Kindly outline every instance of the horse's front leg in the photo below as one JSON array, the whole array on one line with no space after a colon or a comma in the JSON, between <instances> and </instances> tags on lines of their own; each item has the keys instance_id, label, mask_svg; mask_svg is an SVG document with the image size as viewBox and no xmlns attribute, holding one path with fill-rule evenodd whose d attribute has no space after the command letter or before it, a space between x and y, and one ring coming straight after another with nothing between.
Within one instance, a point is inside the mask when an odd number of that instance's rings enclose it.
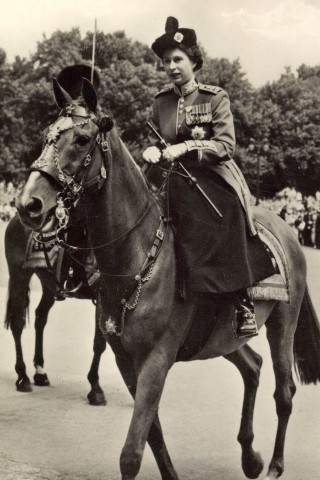
<instances>
[{"instance_id":1,"label":"horse's front leg","mask_svg":"<svg viewBox=\"0 0 320 480\"><path fill-rule=\"evenodd\" d=\"M258 477L262 471L264 466L263 461L259 452L255 452L252 446L254 437L253 428L253 416L257 389L259 385L260 371L262 363L262 357L251 349L247 344L239 350L225 356L225 358L235 365L239 370L243 379L245 389L243 402L241 423L238 436L238 440L242 448L242 468L245 475L249 478L253 479Z\"/></svg>"},{"instance_id":2,"label":"horse's front leg","mask_svg":"<svg viewBox=\"0 0 320 480\"><path fill-rule=\"evenodd\" d=\"M150 428L147 441L152 451L160 471L163 480L178 480L178 476L174 468L165 443L161 426L158 415L157 413ZM136 387L137 385L136 374L132 363L128 357L124 355L118 356L116 358L116 362L122 376L132 397L135 398L136 394Z\"/></svg>"},{"instance_id":3,"label":"horse's front leg","mask_svg":"<svg viewBox=\"0 0 320 480\"><path fill-rule=\"evenodd\" d=\"M29 303L29 293L28 289L31 276L30 272L26 272L19 270L10 270L10 275L8 297L5 325L11 329L15 344L16 356L15 370L18 376L16 383L17 390L21 392L31 392L32 390L31 383L26 371L26 366L23 357L22 343L21 342L22 332L26 322L26 316Z\"/></svg>"},{"instance_id":4,"label":"horse's front leg","mask_svg":"<svg viewBox=\"0 0 320 480\"><path fill-rule=\"evenodd\" d=\"M93 350L94 354L90 369L87 377L89 382L91 386L91 389L87 396L90 405L99 406L103 406L107 404L107 401L103 391L99 383L99 376L98 372L102 353L106 350L106 340L101 332L99 323L100 319L99 307L97 305L96 309L95 332Z\"/></svg>"},{"instance_id":5,"label":"horse's front leg","mask_svg":"<svg viewBox=\"0 0 320 480\"><path fill-rule=\"evenodd\" d=\"M43 293L39 304L35 312L35 351L33 360L35 369L34 382L36 386L51 386L47 375L44 369L43 342L44 329L47 323L48 315L55 301L54 294L55 285L52 279L48 276L44 276L40 273L39 277L42 285ZM52 289L48 288L46 284L52 284Z\"/></svg>"},{"instance_id":6,"label":"horse's front leg","mask_svg":"<svg viewBox=\"0 0 320 480\"><path fill-rule=\"evenodd\" d=\"M158 407L164 384L169 369L173 361L169 357L165 348L157 346L150 352L148 356L141 361L140 365L137 369L137 383L134 410L128 434L120 458L120 468L122 476L122 480L134 480L139 472L146 441L149 434L150 428L157 414ZM163 479L174 479L178 477L168 477L162 476Z\"/></svg>"}]
</instances>

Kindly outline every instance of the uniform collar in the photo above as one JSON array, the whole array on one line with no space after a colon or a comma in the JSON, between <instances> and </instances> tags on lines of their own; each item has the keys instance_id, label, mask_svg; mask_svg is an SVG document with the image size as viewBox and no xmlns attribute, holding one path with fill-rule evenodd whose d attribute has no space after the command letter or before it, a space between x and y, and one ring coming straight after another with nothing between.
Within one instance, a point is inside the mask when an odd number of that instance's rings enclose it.
<instances>
[{"instance_id":1,"label":"uniform collar","mask_svg":"<svg viewBox=\"0 0 320 480\"><path fill-rule=\"evenodd\" d=\"M193 78L186 84L181 87L181 90L177 85L173 84L173 87L174 91L178 96L183 97L187 96L195 91L199 86L197 80L194 78Z\"/></svg>"}]
</instances>

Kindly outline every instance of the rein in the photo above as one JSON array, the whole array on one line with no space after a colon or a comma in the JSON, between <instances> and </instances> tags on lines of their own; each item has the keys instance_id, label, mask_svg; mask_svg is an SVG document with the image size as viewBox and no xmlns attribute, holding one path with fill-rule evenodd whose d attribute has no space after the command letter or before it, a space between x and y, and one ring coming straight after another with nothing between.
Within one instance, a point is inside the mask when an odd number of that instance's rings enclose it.
<instances>
[{"instance_id":1,"label":"rein","mask_svg":"<svg viewBox=\"0 0 320 480\"><path fill-rule=\"evenodd\" d=\"M99 131L93 144L72 176L63 170L59 157L57 142L61 134L75 127L81 127L86 125L91 121L100 126L92 112L88 115L85 108L78 106L70 105L62 114L62 119L59 124L59 120L49 128L44 149L40 157L31 165L31 170L39 171L49 175L64 188L57 195L57 205L55 209L55 215L59 224L58 228L55 232L56 242L60 248L64 248L77 263L84 265L72 256L71 252L82 251L94 251L108 246L127 236L140 225L149 212L152 204L149 202L144 212L130 228L108 242L92 247L77 247L69 244L60 236L60 232L66 230L70 218L69 210L75 206L83 192L97 183L100 189L107 177L107 170L101 161L100 174L84 183L85 175L89 166L93 169L96 163L92 160L97 146L101 146L102 153L109 152L109 148L106 131ZM143 284L151 278L155 261L161 251L168 228L168 218L160 214L160 221L152 244L141 267L138 271L125 274L114 274L97 270L100 275L118 278L125 277L133 277L137 284L133 286L129 299L135 291L134 301L130 304L125 298L121 300L122 309L121 318L121 325L119 331L115 322L110 316L103 327L101 317L99 323L100 329L104 336L114 333L120 337L123 333L126 311L134 309L138 303ZM48 165L47 155L51 145L53 150L53 163L56 171L52 169L52 165ZM72 116L84 118L73 124ZM40 237L39 242L46 245L47 241ZM99 292L98 299L98 305L101 301ZM167 172L169 176L173 167Z\"/></svg>"}]
</instances>

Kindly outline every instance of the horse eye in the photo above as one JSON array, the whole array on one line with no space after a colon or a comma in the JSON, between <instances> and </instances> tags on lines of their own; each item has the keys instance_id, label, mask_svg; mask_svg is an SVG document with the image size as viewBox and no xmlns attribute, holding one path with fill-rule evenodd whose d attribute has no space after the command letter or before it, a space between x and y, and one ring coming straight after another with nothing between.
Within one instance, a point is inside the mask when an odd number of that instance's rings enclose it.
<instances>
[{"instance_id":1,"label":"horse eye","mask_svg":"<svg viewBox=\"0 0 320 480\"><path fill-rule=\"evenodd\" d=\"M90 140L91 139L87 136L82 135L78 137L77 136L76 142L78 145L83 146L87 145Z\"/></svg>"}]
</instances>

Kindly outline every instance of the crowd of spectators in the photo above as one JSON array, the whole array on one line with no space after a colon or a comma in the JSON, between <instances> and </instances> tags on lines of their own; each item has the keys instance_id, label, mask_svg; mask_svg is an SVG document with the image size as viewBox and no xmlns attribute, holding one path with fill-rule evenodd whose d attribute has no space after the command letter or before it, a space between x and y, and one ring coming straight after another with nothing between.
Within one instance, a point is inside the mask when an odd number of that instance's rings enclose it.
<instances>
[{"instance_id":1,"label":"crowd of spectators","mask_svg":"<svg viewBox=\"0 0 320 480\"><path fill-rule=\"evenodd\" d=\"M313 196L304 196L293 188L287 187L276 194L274 198L270 199L263 199L259 200L258 205L273 211L285 220L294 230L299 240L302 245L320 249L320 191ZM23 186L23 182L6 182L0 179L0 221L8 221L16 214L15 203L15 199ZM252 196L252 203L257 204L256 199Z\"/></svg>"},{"instance_id":2,"label":"crowd of spectators","mask_svg":"<svg viewBox=\"0 0 320 480\"><path fill-rule=\"evenodd\" d=\"M15 204L15 200L24 183L20 182L16 183L10 181L6 183L4 180L0 180L0 221L8 222L16 213Z\"/></svg>"},{"instance_id":3,"label":"crowd of spectators","mask_svg":"<svg viewBox=\"0 0 320 480\"><path fill-rule=\"evenodd\" d=\"M320 249L320 192L316 192L315 196L304 196L293 188L289 188L287 187L276 194L274 198L270 199L263 199L258 202L259 206L266 208L275 212L289 224L293 229L302 245Z\"/></svg>"}]
</instances>

